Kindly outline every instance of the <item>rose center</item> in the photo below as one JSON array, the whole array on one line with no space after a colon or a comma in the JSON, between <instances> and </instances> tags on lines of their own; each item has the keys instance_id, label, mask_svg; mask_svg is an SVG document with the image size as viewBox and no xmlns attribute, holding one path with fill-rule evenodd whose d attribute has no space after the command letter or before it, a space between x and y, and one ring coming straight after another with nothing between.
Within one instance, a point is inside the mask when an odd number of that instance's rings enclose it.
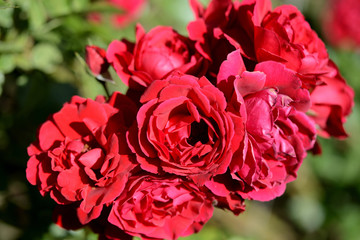
<instances>
[{"instance_id":1,"label":"rose center","mask_svg":"<svg viewBox=\"0 0 360 240\"><path fill-rule=\"evenodd\" d=\"M200 142L203 144L204 144L208 143L209 139L208 132L208 127L204 120L199 121L201 122L193 122L191 125L191 132L189 137L187 140L188 143L193 146L198 142Z\"/></svg>"}]
</instances>

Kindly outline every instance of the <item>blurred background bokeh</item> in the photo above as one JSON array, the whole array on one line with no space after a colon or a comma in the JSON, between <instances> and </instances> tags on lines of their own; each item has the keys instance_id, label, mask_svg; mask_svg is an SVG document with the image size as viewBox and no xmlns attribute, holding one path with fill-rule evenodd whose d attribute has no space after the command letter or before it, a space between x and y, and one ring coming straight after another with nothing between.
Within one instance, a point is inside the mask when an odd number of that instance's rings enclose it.
<instances>
[{"instance_id":1,"label":"blurred background bokeh","mask_svg":"<svg viewBox=\"0 0 360 240\"><path fill-rule=\"evenodd\" d=\"M187 0L157 0L139 1L138 9L117 9L103 1L79 0L0 0L0 240L31 239L67 239L71 240L84 239L97 239L96 235L85 229L77 231L65 231L52 223L52 210L55 204L49 197L42 197L36 188L27 182L25 174L26 164L28 159L26 148L35 139L37 127L51 114L59 110L64 102L68 101L74 95L92 98L99 94L104 94L103 88L85 69L83 61L85 45L95 44L104 48L114 39L126 38L130 40L135 40L134 26L138 21L148 30L158 25L170 25L182 34L186 35L186 25L193 17ZM331 12L331 0L287 0L273 0L273 7L282 4L294 4L301 10L313 28L326 43L330 56L338 65L342 74L354 89L356 94L354 111L345 125L350 136L347 140L320 139L323 150L322 156L308 156L300 169L297 180L289 184L285 194L277 199L266 203L246 201L247 209L243 214L236 216L229 212L216 210L212 219L208 222L200 233L183 239L229 240L293 240L297 239L316 240L351 240L360 239L360 114L358 93L360 93L360 48L349 33L344 41L334 41L333 33L336 26L328 20L336 13ZM338 27L343 30L347 28L360 29L360 0L350 0L347 10L342 10L344 16L337 19L352 19ZM114 14L125 14L131 12L130 18L121 23L114 21ZM119 83L108 85L112 91L117 90L124 91L124 87ZM348 15L355 10L359 11L355 17ZM210 0L201 0L205 4Z\"/></svg>"}]
</instances>

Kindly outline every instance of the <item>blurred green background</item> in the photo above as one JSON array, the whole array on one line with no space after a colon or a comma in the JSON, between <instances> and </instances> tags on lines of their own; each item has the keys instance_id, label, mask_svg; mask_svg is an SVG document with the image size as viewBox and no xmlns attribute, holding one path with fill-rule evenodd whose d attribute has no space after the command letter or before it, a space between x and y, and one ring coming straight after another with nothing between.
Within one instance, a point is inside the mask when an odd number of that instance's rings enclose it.
<instances>
[{"instance_id":1,"label":"blurred green background","mask_svg":"<svg viewBox=\"0 0 360 240\"><path fill-rule=\"evenodd\" d=\"M0 0L0 240L29 239L97 239L96 235L85 229L77 231L65 231L51 223L52 210L55 204L49 197L41 197L36 187L30 185L25 178L26 163L28 159L26 148L35 139L37 127L46 120L47 116L59 110L64 102L68 101L75 94L92 98L99 94L104 94L102 87L86 71L78 56L84 56L84 49L86 44L95 44L104 48L114 39L127 38L131 40L135 38L134 23L122 29L114 28L108 20L98 24L89 22L86 17L89 12L96 11L108 16L118 10L99 2L94 3L88 0ZM359 123L360 115L357 95L360 91L360 51L341 50L328 46L330 56L338 65L343 75L356 92L356 104L346 126L350 136L347 140L320 139L324 153L320 156L309 155L300 169L297 180L289 184L286 192L282 197L266 203L246 202L247 210L237 217L226 211L216 210L212 219L208 222L200 233L183 239L230 240L292 240L296 239L323 240L360 239L360 127ZM149 0L142 10L142 14L138 21L148 30L157 25L171 25L182 34L186 34L186 24L193 19L187 0ZM327 0L317 1L304 0L282 1L273 1L273 6L285 3L297 5L321 37L321 9L327 4ZM121 86L110 85L111 90L124 90Z\"/></svg>"}]
</instances>

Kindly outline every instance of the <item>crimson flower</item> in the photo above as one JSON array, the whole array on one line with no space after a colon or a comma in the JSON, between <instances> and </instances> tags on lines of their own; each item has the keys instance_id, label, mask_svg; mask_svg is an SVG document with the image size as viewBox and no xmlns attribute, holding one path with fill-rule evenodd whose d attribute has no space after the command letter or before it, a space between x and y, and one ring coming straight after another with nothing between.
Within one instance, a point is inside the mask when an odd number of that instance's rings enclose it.
<instances>
[{"instance_id":1,"label":"crimson flower","mask_svg":"<svg viewBox=\"0 0 360 240\"><path fill-rule=\"evenodd\" d=\"M143 174L139 176L134 176L129 179L126 188L128 191L124 192L115 202L110 213L108 220L109 222L123 230L129 235L141 237L144 239L175 239L186 236L200 231L203 225L211 218L213 210L212 199L195 184L186 180L172 176L165 176L161 177Z\"/></svg>"},{"instance_id":2,"label":"crimson flower","mask_svg":"<svg viewBox=\"0 0 360 240\"><path fill-rule=\"evenodd\" d=\"M157 174L165 172L188 177L200 185L212 176L226 172L232 156L230 145L234 132L233 124L229 114L225 111L226 103L223 93L215 87L204 77L199 79L193 76L180 74L170 75L167 79L154 81L140 99L143 104L138 113L136 124L129 132L129 143L136 155L142 169Z\"/></svg>"},{"instance_id":3,"label":"crimson flower","mask_svg":"<svg viewBox=\"0 0 360 240\"><path fill-rule=\"evenodd\" d=\"M37 140L28 147L29 160L27 166L26 173L28 181L39 188L41 195L49 194L59 204L64 205L74 203L80 204L77 210L80 222L84 224L99 216L104 204L108 204L121 194L124 188L131 170L136 166L132 161L133 157L126 145L125 134L127 129L131 125L136 113L136 107L129 99L119 93L114 93L107 103L103 97L99 97L95 100L86 99L76 96L72 98L70 102L65 104L61 110L53 115L40 127Z\"/></svg>"},{"instance_id":4,"label":"crimson flower","mask_svg":"<svg viewBox=\"0 0 360 240\"><path fill-rule=\"evenodd\" d=\"M164 78L176 70L185 73L200 75L206 70L206 63L202 56L197 52L194 46L194 42L178 33L170 27L160 26L154 28L147 33L144 30L139 24L136 29L136 40L135 44L129 42L125 40L121 41L115 40L108 47L106 56L108 61L114 68L119 76L126 85L133 89L137 89L142 91L151 84L152 81Z\"/></svg>"}]
</instances>

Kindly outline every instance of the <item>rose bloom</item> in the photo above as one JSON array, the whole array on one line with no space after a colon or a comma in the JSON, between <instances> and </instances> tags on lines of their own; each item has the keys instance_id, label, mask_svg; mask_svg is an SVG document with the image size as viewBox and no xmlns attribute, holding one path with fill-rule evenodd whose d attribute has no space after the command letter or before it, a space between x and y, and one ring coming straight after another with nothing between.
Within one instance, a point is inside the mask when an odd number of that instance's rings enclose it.
<instances>
[{"instance_id":1,"label":"rose bloom","mask_svg":"<svg viewBox=\"0 0 360 240\"><path fill-rule=\"evenodd\" d=\"M78 204L77 214L82 225L99 216L104 204L110 204L123 190L130 171L136 165L131 162L132 155L126 144L125 133L135 117L136 107L128 98L119 93L114 93L107 103L104 97L98 97L95 101L75 96L58 112L54 114L40 127L37 140L28 147L29 160L27 164L26 175L29 182L37 187L42 195L48 194L59 204Z\"/></svg>"},{"instance_id":2,"label":"rose bloom","mask_svg":"<svg viewBox=\"0 0 360 240\"><path fill-rule=\"evenodd\" d=\"M194 183L174 176L167 176L161 177L143 174L142 175L130 177L126 187L128 191L124 191L120 197L116 200L113 206L108 219L109 222L123 230L128 234L146 239L175 239L193 234L201 230L202 226L211 218L213 212L212 199Z\"/></svg>"},{"instance_id":3,"label":"rose bloom","mask_svg":"<svg viewBox=\"0 0 360 240\"><path fill-rule=\"evenodd\" d=\"M90 45L86 46L86 51L85 60L91 72L96 76L97 76L108 71L109 64L106 59L106 51L103 49L99 47L93 45Z\"/></svg>"},{"instance_id":4,"label":"rose bloom","mask_svg":"<svg viewBox=\"0 0 360 240\"><path fill-rule=\"evenodd\" d=\"M109 4L123 12L119 14L113 14L111 17L111 21L114 27L125 27L133 21L138 18L141 11L147 1L145 0L130 0L132 1L126 0L106 0ZM88 19L93 22L96 23L101 23L103 16L99 13L95 12L88 15Z\"/></svg>"},{"instance_id":5,"label":"rose bloom","mask_svg":"<svg viewBox=\"0 0 360 240\"><path fill-rule=\"evenodd\" d=\"M130 0L132 1L126 0L108 0L109 3L116 7L117 7L123 11L125 12L121 14L117 14L113 16L113 22L115 26L123 27L127 25L132 21L136 19L147 1L148 0Z\"/></svg>"},{"instance_id":6,"label":"rose bloom","mask_svg":"<svg viewBox=\"0 0 360 240\"><path fill-rule=\"evenodd\" d=\"M348 136L343 126L346 121L346 117L351 113L354 102L354 91L341 76L335 64L331 63L331 65L337 73L335 77L322 77L323 84L316 87L311 94L311 100L312 104L308 113L311 118L315 120L319 127L319 134L323 137L327 137L334 136L338 138L344 138Z\"/></svg>"},{"instance_id":7,"label":"rose bloom","mask_svg":"<svg viewBox=\"0 0 360 240\"><path fill-rule=\"evenodd\" d=\"M323 33L328 41L333 45L338 47L349 48L360 48L360 30L357 24L360 22L360 2L357 0L330 0L323 14Z\"/></svg>"},{"instance_id":8,"label":"rose bloom","mask_svg":"<svg viewBox=\"0 0 360 240\"><path fill-rule=\"evenodd\" d=\"M204 77L198 78L180 73L175 73L166 79L154 81L145 92L140 100L143 104L138 112L136 125L129 131L129 143L136 155L142 169L155 174L165 172L188 177L201 185L212 176L225 172L232 157L232 151L230 145L234 132L234 127L230 115L225 111L226 103L223 93L216 88Z\"/></svg>"},{"instance_id":9,"label":"rose bloom","mask_svg":"<svg viewBox=\"0 0 360 240\"><path fill-rule=\"evenodd\" d=\"M294 70L301 81L302 87L312 92L316 88L330 83L332 78L340 79L341 77L335 65L330 61L324 44L313 30L300 12L292 5L283 5L272 10L270 0L247 0L240 2L212 0L206 10L195 0L191 0L196 19L188 25L189 37L197 42L195 46L208 54L211 59L215 59L211 68L210 75L214 76L218 74L220 64L225 60L228 54L236 49L240 51L245 63L246 70L252 71L258 63L266 61L275 61L283 64L289 69ZM313 106L310 114L316 122L319 128L319 133L326 136L344 137L343 124L353 104L353 96L351 88L342 80L334 80L342 84L334 84L329 88L339 87L334 92L337 99L340 99L343 110L335 111L339 106L328 98L322 97L321 104L328 106L325 114L324 109ZM344 88L347 94L340 94ZM222 54L217 53L218 49L222 49ZM332 124L336 120L340 124ZM308 103L315 105L315 101Z\"/></svg>"},{"instance_id":10,"label":"rose bloom","mask_svg":"<svg viewBox=\"0 0 360 240\"><path fill-rule=\"evenodd\" d=\"M204 9L196 0L192 0L193 9L197 19L190 23L188 27L190 38L202 42L204 51L213 52L213 48L229 49L230 51L221 55L224 61L228 53L236 49L240 49L242 55L246 59L245 64L247 70L252 70L256 63L270 60L280 62L284 64L289 68L297 72L307 87L314 86L318 80L318 76L328 72L327 68L328 56L325 46L308 24L301 13L294 6L288 5L283 5L272 10L270 0L245 0L240 3L229 0L215 0L211 1L208 8ZM219 57L217 54L210 58Z\"/></svg>"},{"instance_id":11,"label":"rose bloom","mask_svg":"<svg viewBox=\"0 0 360 240\"><path fill-rule=\"evenodd\" d=\"M253 72L246 71L241 59L240 49L230 54L220 68L218 83L220 89L226 89L226 95L229 100L227 110L240 116L238 120L243 122L245 129L243 140L234 155L229 167L232 179L238 183L234 183L233 188L237 184L237 189L233 190L244 198L265 201L270 200L283 194L287 183L295 179L297 171L306 155L306 151L313 148L316 136L315 123L304 112L308 110L310 101L309 92L302 87L302 83L295 71L286 68L283 64L272 61L268 61L257 64ZM230 176L219 176L205 184L212 192L221 191L220 185Z\"/></svg>"},{"instance_id":12,"label":"rose bloom","mask_svg":"<svg viewBox=\"0 0 360 240\"><path fill-rule=\"evenodd\" d=\"M149 86L152 81L164 78L176 70L186 73L196 75L201 75L206 69L206 63L202 56L195 50L194 42L178 33L170 27L158 26L146 33L139 24L136 29L136 40L135 44L129 42L125 40L121 41L115 40L110 44L107 50L107 59L114 68L119 76L126 85L133 89L137 89L142 91Z\"/></svg>"},{"instance_id":13,"label":"rose bloom","mask_svg":"<svg viewBox=\"0 0 360 240\"><path fill-rule=\"evenodd\" d=\"M226 173L214 176L214 177L207 181L206 181L205 185L211 193L214 200L213 204L218 208L223 209L230 210L233 214L238 215L244 211L245 211L245 206L243 197L241 196L245 191L244 186L242 181L234 180L231 175L229 169Z\"/></svg>"}]
</instances>

